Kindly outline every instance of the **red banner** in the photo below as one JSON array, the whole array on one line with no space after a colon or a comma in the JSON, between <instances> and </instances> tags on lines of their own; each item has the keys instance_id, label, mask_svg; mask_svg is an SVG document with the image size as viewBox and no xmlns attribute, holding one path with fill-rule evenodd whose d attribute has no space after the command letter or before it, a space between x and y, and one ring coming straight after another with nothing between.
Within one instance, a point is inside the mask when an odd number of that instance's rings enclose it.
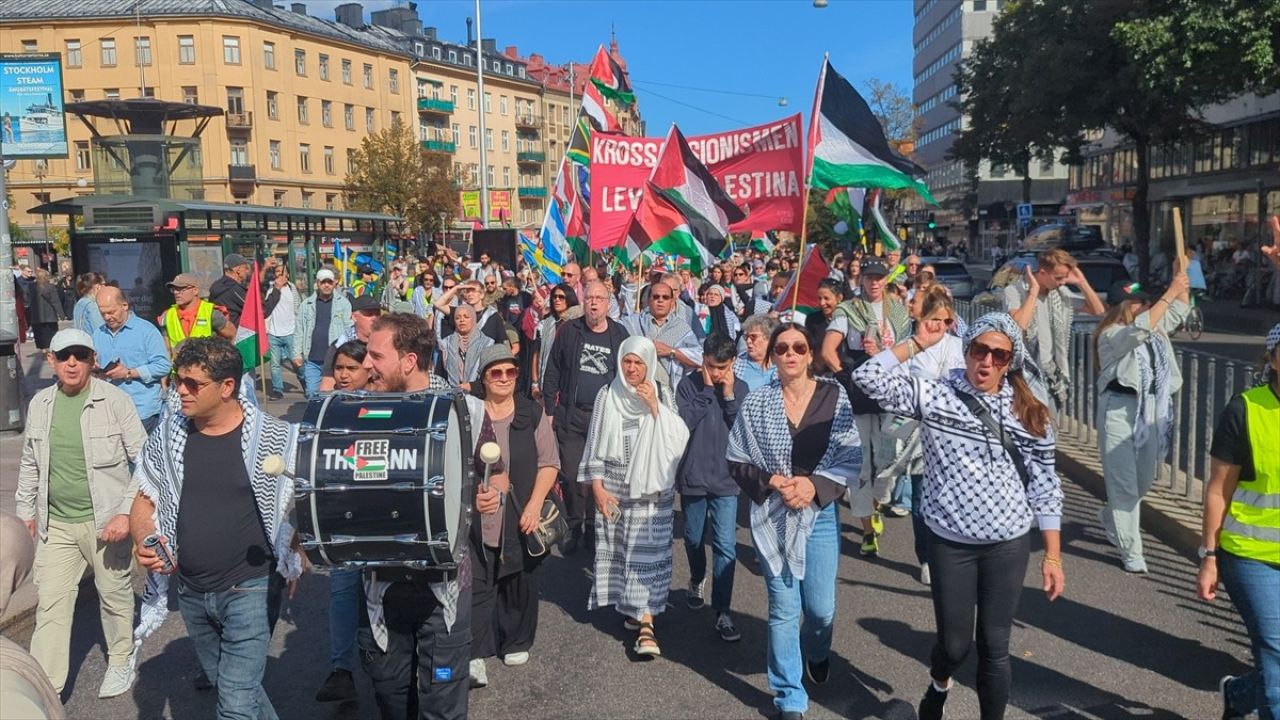
<instances>
[{"instance_id":1,"label":"red banner","mask_svg":"<svg viewBox=\"0 0 1280 720\"><path fill-rule=\"evenodd\" d=\"M799 232L803 216L804 188L803 170L804 156L800 114L768 124L729 132L687 138L692 149L735 201L748 213L746 219L730 227L733 232L780 230ZM614 133L594 132L592 136L590 185L591 205L589 244L594 251L622 244L645 182L656 162L663 139L629 137Z\"/></svg>"}]
</instances>

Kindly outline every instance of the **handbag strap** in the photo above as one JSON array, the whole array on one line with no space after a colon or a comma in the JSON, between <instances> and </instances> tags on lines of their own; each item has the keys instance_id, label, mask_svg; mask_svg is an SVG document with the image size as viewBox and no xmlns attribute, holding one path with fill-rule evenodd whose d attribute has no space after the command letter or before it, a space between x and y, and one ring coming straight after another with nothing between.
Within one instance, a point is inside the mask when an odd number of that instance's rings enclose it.
<instances>
[{"instance_id":1,"label":"handbag strap","mask_svg":"<svg viewBox=\"0 0 1280 720\"><path fill-rule=\"evenodd\" d=\"M1029 487L1031 479L1023 456L1011 439L1008 435L992 416L988 408L974 396L963 391L955 390L956 396L982 424L990 436L999 442L1014 464L1025 490Z\"/></svg>"}]
</instances>

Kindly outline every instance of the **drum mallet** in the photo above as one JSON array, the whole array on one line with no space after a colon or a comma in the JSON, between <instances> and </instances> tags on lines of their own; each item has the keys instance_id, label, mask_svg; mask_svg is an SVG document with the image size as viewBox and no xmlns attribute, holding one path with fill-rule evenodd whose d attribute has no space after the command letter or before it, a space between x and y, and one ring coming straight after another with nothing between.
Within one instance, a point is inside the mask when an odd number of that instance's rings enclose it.
<instances>
[{"instance_id":1,"label":"drum mallet","mask_svg":"<svg viewBox=\"0 0 1280 720\"><path fill-rule=\"evenodd\" d=\"M500 460L501 456L501 451L499 445L495 442L490 441L482 444L479 449L480 459L485 465L485 470L482 485L483 490L487 492L489 489L489 481L492 466Z\"/></svg>"}]
</instances>

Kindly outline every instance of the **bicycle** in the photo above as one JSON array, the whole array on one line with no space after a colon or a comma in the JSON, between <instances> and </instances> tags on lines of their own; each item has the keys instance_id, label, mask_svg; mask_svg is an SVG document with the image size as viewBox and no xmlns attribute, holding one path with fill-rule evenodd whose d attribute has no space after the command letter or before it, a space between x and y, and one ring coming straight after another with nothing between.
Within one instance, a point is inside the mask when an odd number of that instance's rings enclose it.
<instances>
[{"instance_id":1,"label":"bicycle","mask_svg":"<svg viewBox=\"0 0 1280 720\"><path fill-rule=\"evenodd\" d=\"M1198 341L1202 334L1204 329L1204 316L1203 311L1197 302L1204 293L1204 291L1198 290L1193 290L1190 296L1190 309L1184 321L1174 330L1174 334L1184 329L1192 341Z\"/></svg>"}]
</instances>

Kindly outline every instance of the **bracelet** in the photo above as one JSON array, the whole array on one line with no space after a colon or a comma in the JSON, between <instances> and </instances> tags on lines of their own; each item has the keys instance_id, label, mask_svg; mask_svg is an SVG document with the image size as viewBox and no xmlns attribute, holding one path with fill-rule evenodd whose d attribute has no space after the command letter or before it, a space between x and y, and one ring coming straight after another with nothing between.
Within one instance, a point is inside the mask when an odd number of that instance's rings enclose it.
<instances>
[{"instance_id":1,"label":"bracelet","mask_svg":"<svg viewBox=\"0 0 1280 720\"><path fill-rule=\"evenodd\" d=\"M1166 298L1162 296L1156 301L1159 302L1164 302L1169 305L1171 306L1171 302Z\"/></svg>"},{"instance_id":2,"label":"bracelet","mask_svg":"<svg viewBox=\"0 0 1280 720\"><path fill-rule=\"evenodd\" d=\"M1046 555L1042 558L1042 563L1060 568L1064 567L1060 557L1053 557Z\"/></svg>"}]
</instances>

